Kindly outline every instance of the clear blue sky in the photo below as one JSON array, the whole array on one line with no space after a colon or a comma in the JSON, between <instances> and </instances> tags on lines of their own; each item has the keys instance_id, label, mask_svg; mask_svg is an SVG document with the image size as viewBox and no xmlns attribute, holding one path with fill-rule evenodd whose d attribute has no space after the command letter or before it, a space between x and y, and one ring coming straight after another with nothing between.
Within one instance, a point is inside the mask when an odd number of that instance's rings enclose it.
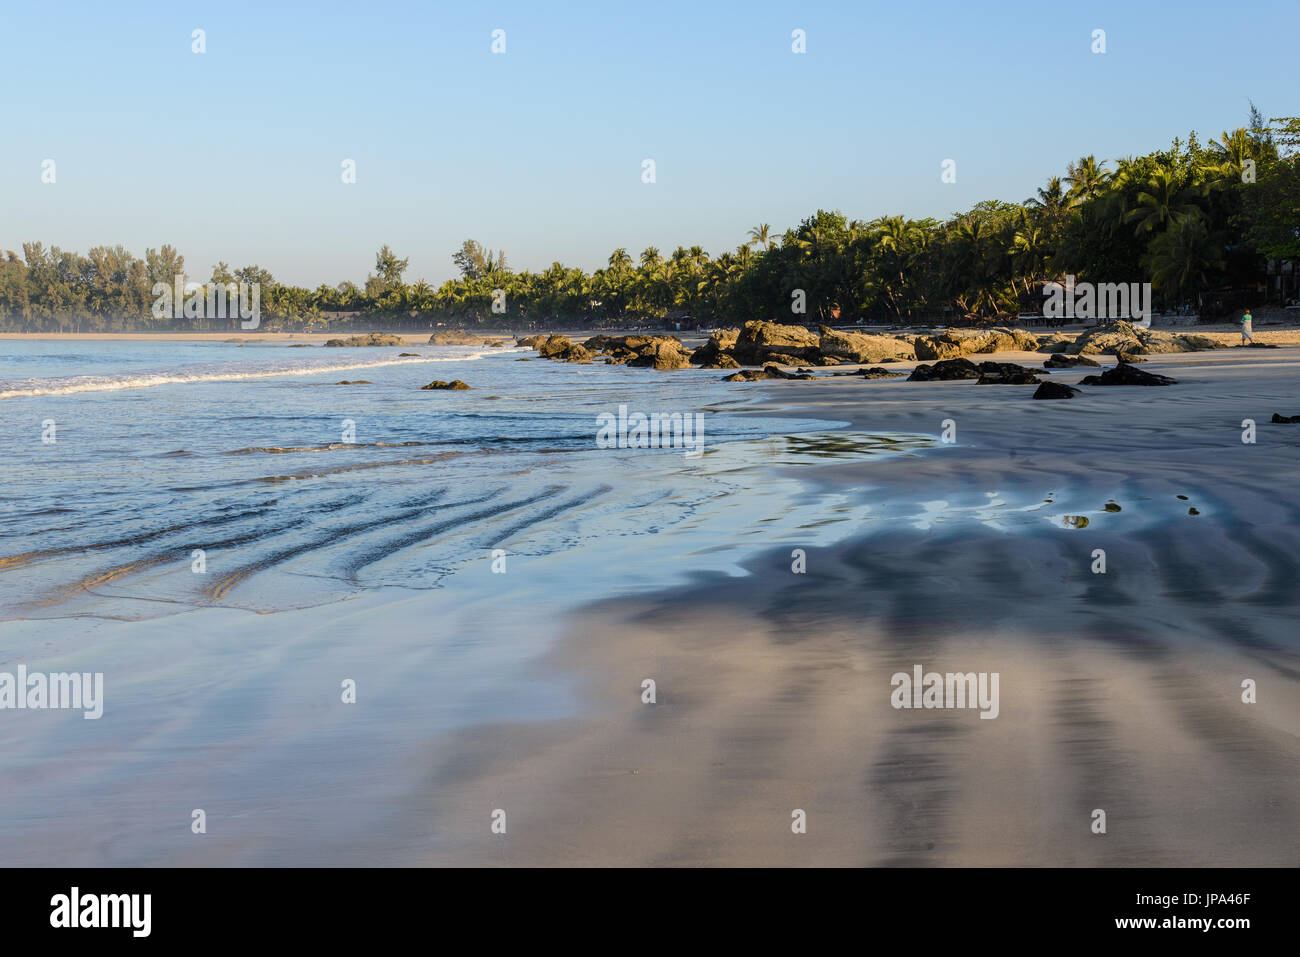
<instances>
[{"instance_id":1,"label":"clear blue sky","mask_svg":"<svg viewBox=\"0 0 1300 957\"><path fill-rule=\"evenodd\" d=\"M209 2L6 3L1 19L0 249L33 239L74 249L121 242L135 253L169 242L181 249L191 276L205 281L214 261L262 265L283 281L304 285L365 279L383 242L411 260L407 278L440 282L455 272L449 256L467 236L506 251L513 267L539 269L556 260L593 270L616 247L702 245L714 256L743 242L748 227L765 220L779 232L823 206L863 220L884 214L944 217L981 199L1020 200L1082 153L1108 158L1145 152L1196 129L1203 141L1244 123L1251 98L1267 116L1300 114L1300 81L1295 59L1300 13L1296 0L1062 3L892 2L594 2L458 4L380 0L340 3ZM957 160L957 183L940 183L940 163ZM339 181L344 158L357 161L357 184ZM1091 54L1091 32L1105 29L1108 53ZM507 54L489 52L495 28L506 30ZM206 29L207 53L190 52L194 28ZM807 54L791 53L793 29L806 30ZM41 162L56 160L56 184L41 184ZM640 182L645 157L657 162L657 183Z\"/></svg>"}]
</instances>

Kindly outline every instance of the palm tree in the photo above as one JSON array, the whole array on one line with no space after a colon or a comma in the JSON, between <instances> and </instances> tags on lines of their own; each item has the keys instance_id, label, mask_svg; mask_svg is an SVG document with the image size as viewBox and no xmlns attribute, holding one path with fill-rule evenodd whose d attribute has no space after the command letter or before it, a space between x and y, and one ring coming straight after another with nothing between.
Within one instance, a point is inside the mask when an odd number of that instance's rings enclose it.
<instances>
[{"instance_id":1,"label":"palm tree","mask_svg":"<svg viewBox=\"0 0 1300 957\"><path fill-rule=\"evenodd\" d=\"M1123 222L1136 224L1135 231L1139 234L1150 233L1167 226L1178 216L1202 214L1200 208L1188 200L1202 192L1201 187L1195 185L1184 188L1175 173L1167 167L1156 169L1138 195L1135 207L1123 215Z\"/></svg>"},{"instance_id":2,"label":"palm tree","mask_svg":"<svg viewBox=\"0 0 1300 957\"><path fill-rule=\"evenodd\" d=\"M771 226L765 222L751 228L748 234L750 238L748 244L750 246L760 245L765 252L775 242L770 237Z\"/></svg>"},{"instance_id":3,"label":"palm tree","mask_svg":"<svg viewBox=\"0 0 1300 957\"><path fill-rule=\"evenodd\" d=\"M1210 286L1212 273L1223 270L1225 263L1222 242L1214 239L1199 211L1195 214L1176 214L1168 229L1151 243L1147 258L1153 286L1167 296L1188 301L1194 294L1200 308L1204 291Z\"/></svg>"},{"instance_id":4,"label":"palm tree","mask_svg":"<svg viewBox=\"0 0 1300 957\"><path fill-rule=\"evenodd\" d=\"M1109 173L1104 169L1105 161L1098 163L1094 155L1088 155L1069 165L1065 182L1069 184L1069 196L1071 206L1077 206L1094 199L1103 192L1109 178Z\"/></svg>"}]
</instances>

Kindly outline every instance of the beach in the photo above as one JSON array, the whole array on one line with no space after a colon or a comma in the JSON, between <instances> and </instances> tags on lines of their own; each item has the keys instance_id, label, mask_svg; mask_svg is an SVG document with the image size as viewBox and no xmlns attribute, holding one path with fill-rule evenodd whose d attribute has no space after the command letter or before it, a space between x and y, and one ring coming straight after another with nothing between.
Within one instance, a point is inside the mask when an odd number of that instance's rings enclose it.
<instances>
[{"instance_id":1,"label":"beach","mask_svg":"<svg viewBox=\"0 0 1300 957\"><path fill-rule=\"evenodd\" d=\"M1300 799L1293 782L1300 751L1300 651L1295 636L1298 504L1291 486L1300 434L1269 416L1300 414L1300 348L1152 355L1140 368L1178 378L1170 388L1092 387L1070 402L1033 402L1032 387L846 378L723 385L719 371L670 373L549 363L513 366L556 386L594 375L592 409L653 386L655 407L695 409L729 423L698 462L665 450L624 450L614 471L577 449L565 460L553 417L540 444L511 461L508 513L468 507L464 526L378 523L329 548L291 544L222 599L203 598L185 568L153 580L133 573L1 623L0 667L105 672L104 717L32 712L5 723L0 835L8 863L106 864L691 865L1174 865L1294 866L1300 859ZM916 669L1000 676L996 718L972 708L894 708L891 681ZM456 372L478 386L515 356L462 361ZM392 375L409 387L432 372L395 364L368 371L380 391ZM294 508L312 508L348 491L324 476ZM422 466L401 465L407 499L427 488ZM32 565L85 576L85 561L73 556ZM384 573L347 579L359 550ZM1002 352L996 360L1042 365L1043 354ZM504 575L489 569L494 544L510 553ZM1092 369L1076 368L1048 377L1072 384ZM191 831L192 810L206 811L207 833ZM532 502L529 485L567 488ZM351 679L357 703L340 703L339 686ZM1243 443L1243 419L1256 421L1255 442ZM415 545L398 541L424 526L432 531ZM151 612L162 589L174 607Z\"/></svg>"}]
</instances>

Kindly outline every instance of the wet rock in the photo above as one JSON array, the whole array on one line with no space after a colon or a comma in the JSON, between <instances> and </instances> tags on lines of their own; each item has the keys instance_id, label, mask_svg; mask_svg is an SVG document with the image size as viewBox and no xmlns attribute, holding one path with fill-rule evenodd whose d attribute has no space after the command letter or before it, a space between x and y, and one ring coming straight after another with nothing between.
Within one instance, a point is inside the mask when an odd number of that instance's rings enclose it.
<instances>
[{"instance_id":1,"label":"wet rock","mask_svg":"<svg viewBox=\"0 0 1300 957\"><path fill-rule=\"evenodd\" d=\"M404 352L399 354L399 357L419 357L419 354Z\"/></svg>"},{"instance_id":2,"label":"wet rock","mask_svg":"<svg viewBox=\"0 0 1300 957\"><path fill-rule=\"evenodd\" d=\"M516 339L516 347L537 348L550 337L546 334L536 334L522 338Z\"/></svg>"},{"instance_id":3,"label":"wet rock","mask_svg":"<svg viewBox=\"0 0 1300 957\"><path fill-rule=\"evenodd\" d=\"M1100 363L1081 355L1070 355L1055 353L1048 358L1043 364L1045 368L1051 369L1056 368L1070 368L1080 366L1100 367Z\"/></svg>"},{"instance_id":4,"label":"wet rock","mask_svg":"<svg viewBox=\"0 0 1300 957\"><path fill-rule=\"evenodd\" d=\"M998 373L982 373L975 384L1000 385L1021 385L1038 384L1042 382L1035 374L1029 371L1019 371L1021 372Z\"/></svg>"},{"instance_id":5,"label":"wet rock","mask_svg":"<svg viewBox=\"0 0 1300 957\"><path fill-rule=\"evenodd\" d=\"M368 334L349 337L345 339L330 339L323 344L327 347L358 347L381 346L400 346L406 344L403 338L390 334L373 332Z\"/></svg>"},{"instance_id":6,"label":"wet rock","mask_svg":"<svg viewBox=\"0 0 1300 957\"><path fill-rule=\"evenodd\" d=\"M767 365L760 370L746 369L725 378L721 381L728 382L756 381L774 379L797 380L808 380L816 377L810 374L788 373L774 365Z\"/></svg>"},{"instance_id":7,"label":"wet rock","mask_svg":"<svg viewBox=\"0 0 1300 957\"><path fill-rule=\"evenodd\" d=\"M471 387L461 380L454 380L450 382L446 382L441 380L436 380L425 386L421 387L422 390L469 390Z\"/></svg>"},{"instance_id":8,"label":"wet rock","mask_svg":"<svg viewBox=\"0 0 1300 957\"><path fill-rule=\"evenodd\" d=\"M904 377L906 373L886 369L880 366L876 366L868 368L855 370L847 372L838 372L832 373L833 376L852 377L858 377L866 379L882 379Z\"/></svg>"},{"instance_id":9,"label":"wet rock","mask_svg":"<svg viewBox=\"0 0 1300 957\"><path fill-rule=\"evenodd\" d=\"M1041 383L1033 395L1032 399L1069 399L1082 394L1082 390L1070 386L1063 383L1050 381Z\"/></svg>"},{"instance_id":10,"label":"wet rock","mask_svg":"<svg viewBox=\"0 0 1300 957\"><path fill-rule=\"evenodd\" d=\"M341 380L335 384L338 385L346 385L369 384L373 384L368 380Z\"/></svg>"},{"instance_id":11,"label":"wet rock","mask_svg":"<svg viewBox=\"0 0 1300 957\"><path fill-rule=\"evenodd\" d=\"M1123 385L1154 386L1165 386L1178 383L1176 379L1138 369L1126 363L1121 363L1116 366L1106 370L1100 375L1090 375L1081 380L1081 384L1106 386Z\"/></svg>"},{"instance_id":12,"label":"wet rock","mask_svg":"<svg viewBox=\"0 0 1300 957\"><path fill-rule=\"evenodd\" d=\"M1277 424L1289 424L1300 423L1300 415L1290 416L1282 416L1281 414L1274 412L1270 421Z\"/></svg>"},{"instance_id":13,"label":"wet rock","mask_svg":"<svg viewBox=\"0 0 1300 957\"><path fill-rule=\"evenodd\" d=\"M979 367L969 360L964 358L955 358L939 361L932 365L926 364L918 365L906 381L944 381L968 379L978 379L980 375Z\"/></svg>"}]
</instances>

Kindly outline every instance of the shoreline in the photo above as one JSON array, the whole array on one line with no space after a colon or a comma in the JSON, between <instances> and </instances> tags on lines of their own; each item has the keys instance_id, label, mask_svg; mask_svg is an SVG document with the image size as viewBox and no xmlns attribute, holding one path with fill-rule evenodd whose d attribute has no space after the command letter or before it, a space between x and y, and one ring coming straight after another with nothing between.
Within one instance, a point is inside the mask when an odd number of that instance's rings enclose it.
<instances>
[{"instance_id":1,"label":"shoreline","mask_svg":"<svg viewBox=\"0 0 1300 957\"><path fill-rule=\"evenodd\" d=\"M5 744L15 771L62 754L72 770L43 790L42 814L31 814L32 793L1 802L4 845L17 854L38 844L62 864L674 865L1288 865L1300 855L1300 805L1290 771L1300 759L1300 658L1293 632L1300 509L1285 493L1300 432L1265 424L1271 411L1300 412L1298 349L1152 355L1144 367L1176 375L1180 385L1162 389L1096 388L1069 403L1030 402L1031 387L830 378L736 392L744 416L846 423L826 434L938 435L944 418L956 419L958 444L795 466L773 453L741 485L773 499L736 498L729 540L695 518L646 538L607 534L600 555L607 570L576 606L570 589L594 554L578 545L462 591L368 592L349 600L265 615L233 607L138 622L38 620L5 623L32 646L31 667L116 670L101 726L123 757L76 768L83 729L9 725ZM1000 674L1000 716L987 722L971 712L893 710L889 676L913 668ZM189 807L224 808L220 839L194 843L183 824ZM102 823L102 806L115 809L114 840L91 848L67 820ZM160 730L155 706L181 679L191 687ZM1259 681L1260 701L1243 714L1236 698L1242 676ZM337 709L343 677L357 679L364 707ZM1260 421L1259 446L1243 447L1239 422L1248 414ZM1087 572L1092 549L1105 547L1111 565L1105 577ZM1111 817L1107 836L1091 835L1088 815L1100 807ZM505 840L486 826L496 808L510 815ZM807 811L808 834L790 833L792 810ZM1000 361L1043 361L1040 353L998 353ZM1062 515L1089 515L1088 528L1060 526ZM658 701L642 704L644 679L656 680ZM791 571L793 548L806 551L806 573ZM1080 367L1047 378L1072 383L1089 371ZM161 834L153 822L174 816L183 826ZM240 636L238 658L226 657L230 635ZM733 467L710 454L720 475Z\"/></svg>"},{"instance_id":2,"label":"shoreline","mask_svg":"<svg viewBox=\"0 0 1300 957\"><path fill-rule=\"evenodd\" d=\"M850 418L849 429L933 425L952 409L965 436L957 448L905 459L827 464L809 485L824 491L863 487L884 514L876 527L824 549L808 549L806 575L793 574L788 549L768 549L738 578L701 573L693 586L595 602L569 617L570 636L546 661L548 669L579 678L585 714L548 725L488 725L435 745L430 767L474 767L426 796L461 841L421 863L586 866L1293 866L1300 853L1300 806L1291 771L1300 760L1300 648L1294 637L1298 505L1268 493L1289 468L1295 437L1271 432L1251 461L1238 457L1241 415L1284 402L1300 411L1296 355L1203 353L1150 358L1181 379L1160 398L1143 389L1096 390L1075 403L1023 403L1019 388L947 383L928 393L901 394L884 412L859 405L863 388L884 393L890 383L828 383L793 394L782 384L764 389L771 412ZM988 722L969 712L893 710L889 675L919 665L939 671L999 672L1002 713ZM1090 502L1091 528L1023 527L1013 508L1032 492L1064 513ZM477 825L474 795L520 810L521 832L503 845ZM1206 409L1230 398L1216 421L1222 440L1205 438ZM1239 700L1244 677L1270 690L1251 706ZM1104 577L1089 571L1093 548L1105 547L1112 565ZM654 677L659 701L642 704L641 681ZM791 834L792 810L807 812L808 833ZM1090 830L1096 808L1109 814L1105 836ZM948 500L938 511L917 504L931 494ZM1188 446L1182 426L1202 422ZM1181 404L1180 423L1160 422Z\"/></svg>"}]
</instances>

